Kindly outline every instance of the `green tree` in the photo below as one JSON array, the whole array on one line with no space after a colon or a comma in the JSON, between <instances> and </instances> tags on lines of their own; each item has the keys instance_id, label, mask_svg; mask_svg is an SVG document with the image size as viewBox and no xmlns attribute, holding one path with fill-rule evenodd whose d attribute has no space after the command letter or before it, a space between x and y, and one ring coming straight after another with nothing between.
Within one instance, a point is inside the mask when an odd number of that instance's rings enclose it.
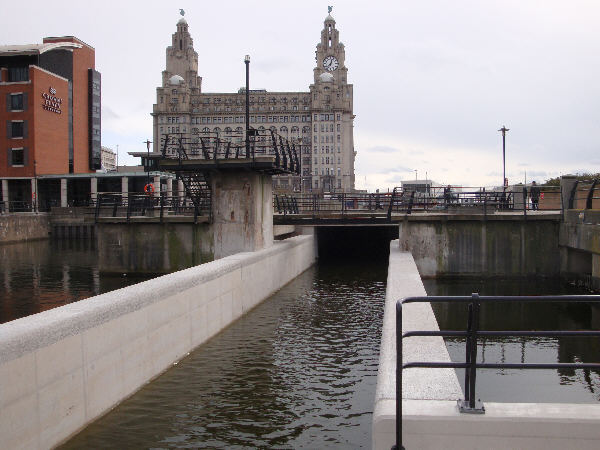
<instances>
[{"instance_id":1,"label":"green tree","mask_svg":"<svg viewBox=\"0 0 600 450\"><path fill-rule=\"evenodd\" d=\"M600 173L584 173L572 175L566 174L562 176L574 176L579 181L592 181L596 179L600 180ZM547 180L543 185L546 186L560 186L560 175L559 177L551 178Z\"/></svg>"}]
</instances>

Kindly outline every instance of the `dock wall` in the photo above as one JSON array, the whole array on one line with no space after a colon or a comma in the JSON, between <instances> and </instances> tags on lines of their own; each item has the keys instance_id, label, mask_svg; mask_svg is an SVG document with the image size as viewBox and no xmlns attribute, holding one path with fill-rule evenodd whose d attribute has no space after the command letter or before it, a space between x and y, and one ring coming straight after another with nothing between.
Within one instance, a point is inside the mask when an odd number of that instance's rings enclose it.
<instances>
[{"instance_id":1,"label":"dock wall","mask_svg":"<svg viewBox=\"0 0 600 450\"><path fill-rule=\"evenodd\" d=\"M316 256L313 236L304 235L277 242L267 249L235 255L7 323L0 326L0 440L5 448L49 448L61 443L103 414L244 314L313 264Z\"/></svg>"},{"instance_id":2,"label":"dock wall","mask_svg":"<svg viewBox=\"0 0 600 450\"><path fill-rule=\"evenodd\" d=\"M49 238L50 229L48 217L47 213L12 213L10 214L4 214L0 215L0 244L28 241L28 240L45 239Z\"/></svg>"}]
</instances>

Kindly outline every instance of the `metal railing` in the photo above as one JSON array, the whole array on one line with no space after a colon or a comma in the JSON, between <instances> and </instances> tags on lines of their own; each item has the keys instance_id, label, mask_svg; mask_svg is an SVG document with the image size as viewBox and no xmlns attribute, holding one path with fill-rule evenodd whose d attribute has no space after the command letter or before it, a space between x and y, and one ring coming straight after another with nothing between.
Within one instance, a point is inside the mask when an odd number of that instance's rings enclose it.
<instances>
[{"instance_id":1,"label":"metal railing","mask_svg":"<svg viewBox=\"0 0 600 450\"><path fill-rule=\"evenodd\" d=\"M97 222L99 218L116 218L118 217L125 218L129 223L132 217L159 217L161 223L165 216L171 215L182 216L193 216L195 222L200 215L210 216L211 208L211 200L210 196L203 197L201 208L197 208L190 199L182 196L169 196L164 193L157 194L135 193L97 193L95 201L93 197L89 204L95 208L95 221Z\"/></svg>"},{"instance_id":2,"label":"metal railing","mask_svg":"<svg viewBox=\"0 0 600 450\"><path fill-rule=\"evenodd\" d=\"M439 296L409 297L398 301L396 305L396 340L397 350L396 373L396 444L393 449L405 449L402 445L402 374L404 369L417 368L442 368L465 369L464 399L458 401L458 408L461 413L472 413L481 414L486 413L483 404L476 397L476 379L477 369L600 369L600 363L477 363L478 340L494 337L600 337L600 331L581 330L529 331L488 331L479 329L479 316L482 303L503 302L529 303L534 302L573 302L600 303L600 295L529 296L480 296L475 293L470 296ZM403 332L402 325L402 305L416 302L427 303L468 303L468 316L466 330L415 331ZM403 339L411 337L433 337L431 336L462 338L466 339L465 362L433 362L427 361L403 362Z\"/></svg>"},{"instance_id":3,"label":"metal railing","mask_svg":"<svg viewBox=\"0 0 600 450\"><path fill-rule=\"evenodd\" d=\"M307 214L315 216L326 214L334 214L348 215L361 213L386 216L390 221L394 213L409 214L420 212L447 213L479 213L484 215L505 212L520 212L526 219L528 211L538 209L561 210L560 187L540 187L540 197L532 201L530 189L518 186L505 191L489 190L485 188L462 188L458 190L441 187L431 187L426 193L397 187L391 192L379 193L334 193L302 194L298 193L288 194L275 194L273 203L276 213L285 215L294 214ZM293 201L294 208L286 207Z\"/></svg>"},{"instance_id":4,"label":"metal railing","mask_svg":"<svg viewBox=\"0 0 600 450\"><path fill-rule=\"evenodd\" d=\"M567 209L600 209L600 180L597 179L589 181L575 181L568 196L568 204L566 205Z\"/></svg>"},{"instance_id":5,"label":"metal railing","mask_svg":"<svg viewBox=\"0 0 600 450\"><path fill-rule=\"evenodd\" d=\"M255 161L258 157L269 156L274 157L274 167L285 172L297 174L301 173L300 163L298 154L302 145L299 139L290 140L278 134L275 130L265 129L250 129L248 146L246 145L244 132L217 133L213 132L195 132L192 138L186 138L179 134L168 134L161 140L162 158L183 160L194 159L219 161L232 159L237 160L245 159Z\"/></svg>"}]
</instances>

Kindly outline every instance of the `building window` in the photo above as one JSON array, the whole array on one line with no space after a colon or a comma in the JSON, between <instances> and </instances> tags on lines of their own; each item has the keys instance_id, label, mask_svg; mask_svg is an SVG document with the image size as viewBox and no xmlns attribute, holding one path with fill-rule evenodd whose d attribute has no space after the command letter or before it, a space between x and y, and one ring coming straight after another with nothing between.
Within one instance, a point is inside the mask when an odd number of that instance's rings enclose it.
<instances>
[{"instance_id":1,"label":"building window","mask_svg":"<svg viewBox=\"0 0 600 450\"><path fill-rule=\"evenodd\" d=\"M21 138L25 137L24 134L24 122L22 121L15 121L11 122L11 138Z\"/></svg>"},{"instance_id":2,"label":"building window","mask_svg":"<svg viewBox=\"0 0 600 450\"><path fill-rule=\"evenodd\" d=\"M338 179L337 182L337 188L340 189L341 189L341 179Z\"/></svg>"},{"instance_id":3,"label":"building window","mask_svg":"<svg viewBox=\"0 0 600 450\"><path fill-rule=\"evenodd\" d=\"M10 105L11 111L17 111L24 110L23 94L22 93L20 94L11 94Z\"/></svg>"},{"instance_id":4,"label":"building window","mask_svg":"<svg viewBox=\"0 0 600 450\"><path fill-rule=\"evenodd\" d=\"M24 166L25 162L24 153L24 148L15 148L11 149L11 165L14 166Z\"/></svg>"},{"instance_id":5,"label":"building window","mask_svg":"<svg viewBox=\"0 0 600 450\"><path fill-rule=\"evenodd\" d=\"M28 71L28 67L12 67L8 69L8 81L10 82L27 81L29 80Z\"/></svg>"}]
</instances>

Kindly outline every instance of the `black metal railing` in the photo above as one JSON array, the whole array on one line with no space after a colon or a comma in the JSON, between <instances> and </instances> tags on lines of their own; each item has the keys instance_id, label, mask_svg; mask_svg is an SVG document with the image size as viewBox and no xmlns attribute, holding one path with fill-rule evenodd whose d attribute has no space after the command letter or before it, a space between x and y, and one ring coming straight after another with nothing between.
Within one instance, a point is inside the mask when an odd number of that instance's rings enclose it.
<instances>
[{"instance_id":1,"label":"black metal railing","mask_svg":"<svg viewBox=\"0 0 600 450\"><path fill-rule=\"evenodd\" d=\"M529 303L534 302L573 302L600 303L600 295L529 296L480 296L475 293L470 296L437 296L409 297L396 302L396 342L397 350L396 373L396 441L395 449L405 449L402 445L402 374L404 369L417 368L442 368L465 369L464 399L458 401L458 408L461 413L485 413L484 406L476 396L476 379L477 369L600 369L600 363L477 363L477 348L479 338L504 337L600 337L600 331L582 330L526 331L491 331L479 329L479 314L482 303L499 302ZM403 305L416 302L427 303L468 303L468 316L466 330L415 331L403 332L402 325L402 315ZM418 337L461 337L466 339L465 362L435 362L427 361L403 362L403 338Z\"/></svg>"},{"instance_id":2,"label":"black metal railing","mask_svg":"<svg viewBox=\"0 0 600 450\"><path fill-rule=\"evenodd\" d=\"M249 146L246 148L245 136L244 132L228 132L224 133L206 132L195 132L192 138L186 138L179 134L168 134L163 137L161 143L162 158L169 159L191 160L195 159L219 161L224 160L250 160L256 162L257 158L269 156L274 158L274 167L282 172L300 175L301 171L299 155L302 144L299 138L289 139L278 134L275 130L265 129L250 129L249 138Z\"/></svg>"},{"instance_id":3,"label":"black metal railing","mask_svg":"<svg viewBox=\"0 0 600 450\"><path fill-rule=\"evenodd\" d=\"M90 205L95 207L95 222L100 218L116 218L118 217L125 218L129 223L132 217L159 217L161 223L167 215L176 216L193 216L195 222L201 214L210 218L211 210L211 197L208 195L204 197L199 209L189 198L182 196L168 196L164 192L159 194L133 193L100 193L96 194L96 198L90 201Z\"/></svg>"},{"instance_id":4,"label":"black metal railing","mask_svg":"<svg viewBox=\"0 0 600 450\"><path fill-rule=\"evenodd\" d=\"M441 187L431 187L426 193L397 187L391 192L359 193L351 192L274 194L273 202L276 213L287 215L294 214L308 214L316 217L325 214L355 215L359 214L378 215L385 216L390 222L394 214L409 214L421 212L442 213L476 213L485 215L505 212L520 213L525 219L530 210L542 209L547 210L560 210L560 188L544 187L540 188L540 197L532 199L530 189L518 186L505 191L491 190L484 188L462 188L458 190ZM284 205L292 199L295 205L293 212Z\"/></svg>"}]
</instances>

